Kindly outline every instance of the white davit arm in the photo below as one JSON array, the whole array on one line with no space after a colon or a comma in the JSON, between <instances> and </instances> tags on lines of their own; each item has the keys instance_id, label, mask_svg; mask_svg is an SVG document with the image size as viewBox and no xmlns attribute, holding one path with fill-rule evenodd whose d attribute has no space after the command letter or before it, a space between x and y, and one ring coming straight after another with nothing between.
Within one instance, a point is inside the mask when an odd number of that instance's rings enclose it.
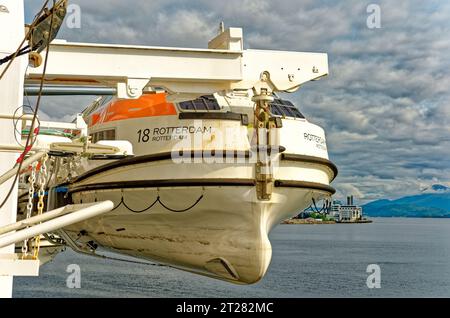
<instances>
[{"instance_id":1,"label":"white davit arm","mask_svg":"<svg viewBox=\"0 0 450 318\"><path fill-rule=\"evenodd\" d=\"M328 75L328 56L323 53L314 53L256 50L243 50L242 29L230 28L211 41L209 45L210 49L196 49L77 43L71 43L58 40L53 42L50 47L49 58L45 79L47 83L71 85L99 85L116 87L118 98L139 98L145 88L163 88L184 100L189 96L198 96L231 89L251 89L258 87L264 73L271 91L294 91L307 82ZM26 84L37 83L42 76L43 66L34 69L29 68Z\"/></svg>"}]
</instances>

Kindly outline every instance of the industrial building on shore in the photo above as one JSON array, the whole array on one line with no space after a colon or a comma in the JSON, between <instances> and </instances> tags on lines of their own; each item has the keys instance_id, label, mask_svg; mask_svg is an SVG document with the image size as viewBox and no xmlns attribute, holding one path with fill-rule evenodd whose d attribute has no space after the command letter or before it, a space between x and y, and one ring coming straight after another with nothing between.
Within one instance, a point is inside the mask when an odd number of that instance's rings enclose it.
<instances>
[{"instance_id":1,"label":"industrial building on shore","mask_svg":"<svg viewBox=\"0 0 450 318\"><path fill-rule=\"evenodd\" d=\"M353 195L347 197L347 201L345 205L340 201L337 200L333 201L331 208L330 215L334 217L336 222L345 223L354 223L359 222L363 220L363 214L362 207L355 204L354 203Z\"/></svg>"}]
</instances>

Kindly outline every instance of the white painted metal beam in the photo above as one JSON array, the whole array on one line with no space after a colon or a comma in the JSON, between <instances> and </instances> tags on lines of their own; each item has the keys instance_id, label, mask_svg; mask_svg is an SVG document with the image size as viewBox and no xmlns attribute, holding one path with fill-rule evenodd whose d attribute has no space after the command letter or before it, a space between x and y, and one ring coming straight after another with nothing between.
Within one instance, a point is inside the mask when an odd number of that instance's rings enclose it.
<instances>
[{"instance_id":1,"label":"white painted metal beam","mask_svg":"<svg viewBox=\"0 0 450 318\"><path fill-rule=\"evenodd\" d=\"M18 114L14 115L13 113L9 114L0 114L0 119L4 119L17 120L25 120L30 121L32 120L34 116L31 114L25 114L21 116L22 115Z\"/></svg>"},{"instance_id":2,"label":"white painted metal beam","mask_svg":"<svg viewBox=\"0 0 450 318\"><path fill-rule=\"evenodd\" d=\"M110 211L115 207L112 201L104 201L87 207L83 206L78 206L79 210L50 220L45 222L16 232L10 233L0 236L0 248L34 237L39 235L57 230L73 224L78 223ZM77 208L76 204L74 207Z\"/></svg>"},{"instance_id":3,"label":"white painted metal beam","mask_svg":"<svg viewBox=\"0 0 450 318\"><path fill-rule=\"evenodd\" d=\"M240 28L230 28L222 32L208 43L208 49L218 49L236 51L243 51L243 30Z\"/></svg>"},{"instance_id":4,"label":"white painted metal beam","mask_svg":"<svg viewBox=\"0 0 450 318\"><path fill-rule=\"evenodd\" d=\"M75 123L54 122L46 121L39 121L39 125L41 129L43 128L66 129L75 130L79 130L82 136L87 136L88 126L84 120L82 114L77 114L76 118ZM0 113L0 119L21 120L22 122L22 129L26 127L29 123L30 126L34 116L34 115L30 114L26 114L22 115L18 114L6 114ZM0 149L1 152L1 146Z\"/></svg>"},{"instance_id":5,"label":"white painted metal beam","mask_svg":"<svg viewBox=\"0 0 450 318\"><path fill-rule=\"evenodd\" d=\"M63 207L38 215L20 221L0 228L0 235L19 230L23 229L41 222L47 221L54 218L73 212L76 208L81 209L83 206L80 205L77 206L73 205L68 205ZM93 205L96 203L90 203L84 205L84 207L88 207Z\"/></svg>"},{"instance_id":6,"label":"white painted metal beam","mask_svg":"<svg viewBox=\"0 0 450 318\"><path fill-rule=\"evenodd\" d=\"M21 154L26 149L22 146L20 146L16 144L0 144L0 153L19 153ZM29 152L33 152L47 151L50 150L46 148L33 146ZM14 165L16 161L10 161L10 167L11 169Z\"/></svg>"},{"instance_id":7,"label":"white painted metal beam","mask_svg":"<svg viewBox=\"0 0 450 318\"><path fill-rule=\"evenodd\" d=\"M19 259L18 254L0 254L0 277L17 276L38 276L39 274L40 261L38 260L27 259L25 260Z\"/></svg>"},{"instance_id":8,"label":"white painted metal beam","mask_svg":"<svg viewBox=\"0 0 450 318\"><path fill-rule=\"evenodd\" d=\"M328 74L328 63L327 54L316 53L254 50L236 50L234 45L231 50L213 49L194 49L79 43L71 43L63 41L55 41L51 44L48 64L45 79L47 83L71 85L101 85L118 88L118 97L129 98L138 98L145 87L163 87L174 94L185 95L202 95L228 89L252 89L261 79L261 74L267 71L270 75L270 83L274 91L293 91L306 82L317 79ZM225 34L216 38L217 46L224 47L223 38L235 41L239 32L234 29L225 31ZM32 84L41 79L42 67L30 70L26 82Z\"/></svg>"}]
</instances>

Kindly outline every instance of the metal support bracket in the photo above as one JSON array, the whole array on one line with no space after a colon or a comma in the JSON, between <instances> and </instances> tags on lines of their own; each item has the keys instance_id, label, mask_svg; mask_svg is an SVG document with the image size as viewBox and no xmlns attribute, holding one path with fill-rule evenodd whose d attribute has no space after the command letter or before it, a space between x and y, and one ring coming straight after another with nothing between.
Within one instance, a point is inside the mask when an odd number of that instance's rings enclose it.
<instances>
[{"instance_id":1,"label":"metal support bracket","mask_svg":"<svg viewBox=\"0 0 450 318\"><path fill-rule=\"evenodd\" d=\"M261 76L261 83L253 89L255 95L252 100L255 102L254 125L256 132L256 142L257 161L255 167L255 175L256 189L258 200L265 201L271 200L274 185L273 170L271 159L270 150L271 131L276 127L275 123L271 119L269 104L274 100L270 86L270 75L268 72L264 72Z\"/></svg>"},{"instance_id":2,"label":"metal support bracket","mask_svg":"<svg viewBox=\"0 0 450 318\"><path fill-rule=\"evenodd\" d=\"M118 98L125 99L136 99L142 96L143 89L146 87L150 80L150 78L146 79L127 78L125 82L121 82L117 83L117 94Z\"/></svg>"}]
</instances>

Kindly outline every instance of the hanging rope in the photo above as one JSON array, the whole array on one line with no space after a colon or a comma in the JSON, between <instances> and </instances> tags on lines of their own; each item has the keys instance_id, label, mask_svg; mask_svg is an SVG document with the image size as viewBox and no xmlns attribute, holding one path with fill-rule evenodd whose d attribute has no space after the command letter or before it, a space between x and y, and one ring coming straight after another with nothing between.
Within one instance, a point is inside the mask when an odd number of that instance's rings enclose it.
<instances>
[{"instance_id":1,"label":"hanging rope","mask_svg":"<svg viewBox=\"0 0 450 318\"><path fill-rule=\"evenodd\" d=\"M117 209L122 205L131 212L136 213L138 214L143 213L151 209L152 208L158 203L167 210L171 212L177 213L181 213L186 212L192 209L198 204L200 203L204 196L203 194L198 198L194 204L189 207L185 209L178 210L170 208L165 204L162 202L160 196L157 197L155 201L146 208L141 210L135 210L129 207L129 205L125 203L123 193L120 201L119 204L112 209L111 212Z\"/></svg>"},{"instance_id":2,"label":"hanging rope","mask_svg":"<svg viewBox=\"0 0 450 318\"><path fill-rule=\"evenodd\" d=\"M107 256L102 254L98 254L94 252L94 256L104 259L110 260L123 262L135 264L145 265L149 266L162 267L170 267L169 265L154 263L137 261L129 260L118 258Z\"/></svg>"},{"instance_id":3,"label":"hanging rope","mask_svg":"<svg viewBox=\"0 0 450 318\"><path fill-rule=\"evenodd\" d=\"M157 199L157 200L163 207L171 212L177 213L181 213L186 212L193 208L202 200L204 196L202 194L193 205L186 209L180 210L175 210L168 207L161 201L159 195Z\"/></svg>"},{"instance_id":4,"label":"hanging rope","mask_svg":"<svg viewBox=\"0 0 450 318\"><path fill-rule=\"evenodd\" d=\"M170 266L163 264L154 263L138 261L130 260L119 258L112 257L101 254L99 254L94 251L92 253L84 252L82 254L110 260L125 262L129 263L145 265L149 266L164 267L170 267ZM43 234L46 239L51 243L57 246L62 246L66 248L67 244L64 240L60 239L56 239L53 237L47 234ZM52 252L54 253L46 252L53 256L59 253L59 251ZM75 252L80 253L79 251L74 250Z\"/></svg>"},{"instance_id":5,"label":"hanging rope","mask_svg":"<svg viewBox=\"0 0 450 318\"><path fill-rule=\"evenodd\" d=\"M29 105L23 104L25 105L20 106L14 111L13 116L13 123L14 129L16 133L14 135L16 141L19 146L24 147L26 147L18 140L17 135L21 136L25 134L24 133L23 129L22 131L17 128L17 125L21 122L23 117L27 115L33 115L35 111L33 107ZM33 147L37 139L37 135L35 133L31 144ZM40 122L39 118L36 118L38 124L36 128L40 130L41 123ZM17 115L18 111L21 110L22 108L22 115L18 116ZM31 110L31 113L28 113L24 110L27 109Z\"/></svg>"},{"instance_id":6,"label":"hanging rope","mask_svg":"<svg viewBox=\"0 0 450 318\"><path fill-rule=\"evenodd\" d=\"M328 199L324 201L324 202L321 209L319 210L316 204L316 202L314 198L312 198L313 206L310 205L310 208L315 212L319 214L323 213L328 214L331 210L331 200L329 203Z\"/></svg>"},{"instance_id":7,"label":"hanging rope","mask_svg":"<svg viewBox=\"0 0 450 318\"><path fill-rule=\"evenodd\" d=\"M113 210L117 209L120 205L123 205L125 208L134 213L138 213L137 214L145 212L151 209L158 201L158 199L155 200L151 205L146 208L142 210L135 210L131 208L125 203L123 195L120 202Z\"/></svg>"},{"instance_id":8,"label":"hanging rope","mask_svg":"<svg viewBox=\"0 0 450 318\"><path fill-rule=\"evenodd\" d=\"M320 213L318 214L322 213L324 208L322 207L323 208L319 210L317 207L316 202L314 198L312 198L313 205L316 213Z\"/></svg>"},{"instance_id":9,"label":"hanging rope","mask_svg":"<svg viewBox=\"0 0 450 318\"><path fill-rule=\"evenodd\" d=\"M130 211L134 213L138 213L137 214L145 212L151 209L158 201L158 199L153 202L148 208L141 210L135 210L131 208L127 205L123 199L123 196L122 198L122 203L124 206L125 207Z\"/></svg>"}]
</instances>

